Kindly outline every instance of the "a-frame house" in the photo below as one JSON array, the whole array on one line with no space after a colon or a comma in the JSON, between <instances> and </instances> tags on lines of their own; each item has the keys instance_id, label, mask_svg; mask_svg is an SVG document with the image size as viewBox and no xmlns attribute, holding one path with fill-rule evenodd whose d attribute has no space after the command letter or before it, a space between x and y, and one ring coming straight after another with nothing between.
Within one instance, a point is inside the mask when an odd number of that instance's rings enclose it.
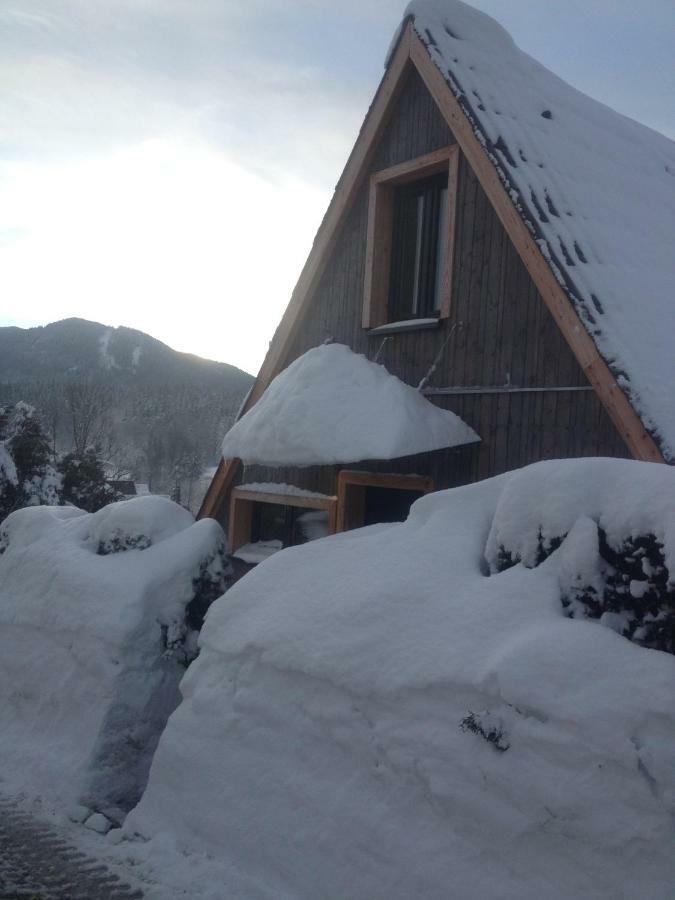
<instances>
[{"instance_id":1,"label":"a-frame house","mask_svg":"<svg viewBox=\"0 0 675 900\"><path fill-rule=\"evenodd\" d=\"M460 2L413 2L391 50L384 75L265 360L240 416L255 407L274 378L309 350L331 340L379 363L407 385L422 386L426 399L457 414L481 437L479 442L391 460L345 459L339 464L264 466L223 459L199 511L226 524L233 549L278 537L277 545L305 539L294 525L298 513L323 515L329 532L398 516L418 493L476 481L541 459L584 456L620 456L662 463L675 459L673 255L665 223L675 221L675 149L672 142L578 93L520 51L496 23ZM615 221L631 213L635 221L623 221L623 239ZM639 184L630 182L640 159ZM647 211L661 207L654 223Z\"/></svg>"}]
</instances>

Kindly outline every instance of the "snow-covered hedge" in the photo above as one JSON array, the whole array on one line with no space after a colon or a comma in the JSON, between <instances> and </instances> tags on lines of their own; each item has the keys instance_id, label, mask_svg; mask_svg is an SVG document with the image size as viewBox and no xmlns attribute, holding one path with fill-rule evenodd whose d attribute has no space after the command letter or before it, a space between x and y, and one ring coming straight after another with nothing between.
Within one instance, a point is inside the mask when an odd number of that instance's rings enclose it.
<instances>
[{"instance_id":1,"label":"snow-covered hedge","mask_svg":"<svg viewBox=\"0 0 675 900\"><path fill-rule=\"evenodd\" d=\"M572 577L591 557L585 537L601 526L609 539L651 532L671 552L674 469L649 464L585 460L543 464L472 486L427 496L416 503L406 523L366 528L280 552L264 562L211 607L201 637L202 652L181 683L183 699L159 742L146 792L124 827L154 839L167 830L180 845L210 852L255 881L251 896L307 898L490 898L667 897L675 883L675 657L633 644L608 627L566 616L561 599ZM500 546L534 563L540 536L566 537L542 565L495 571Z\"/></svg>"},{"instance_id":2,"label":"snow-covered hedge","mask_svg":"<svg viewBox=\"0 0 675 900\"><path fill-rule=\"evenodd\" d=\"M193 516L167 499L149 496L113 504L92 515L71 507L28 507L11 514L0 527L0 758L3 777L21 787L94 808L116 819L137 800L143 788L157 739L178 700L178 683L195 648L194 627L199 625L205 601L224 591L228 572L223 532L212 519L194 523Z\"/></svg>"},{"instance_id":3,"label":"snow-covered hedge","mask_svg":"<svg viewBox=\"0 0 675 900\"><path fill-rule=\"evenodd\" d=\"M487 546L488 560L493 571L502 571L519 562L529 567L538 565L562 545L561 601L570 617L596 619L642 645L675 653L675 481L662 466L638 466L629 461L599 459L538 464L512 476L498 503Z\"/></svg>"}]
</instances>

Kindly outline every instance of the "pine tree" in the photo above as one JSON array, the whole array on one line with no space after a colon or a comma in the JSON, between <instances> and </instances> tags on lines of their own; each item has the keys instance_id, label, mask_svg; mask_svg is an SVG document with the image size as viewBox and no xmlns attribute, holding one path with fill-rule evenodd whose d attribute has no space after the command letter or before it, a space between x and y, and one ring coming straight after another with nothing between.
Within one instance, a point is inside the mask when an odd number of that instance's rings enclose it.
<instances>
[{"instance_id":1,"label":"pine tree","mask_svg":"<svg viewBox=\"0 0 675 900\"><path fill-rule=\"evenodd\" d=\"M58 505L60 501L61 478L50 461L49 443L33 407L22 401L12 405L0 408L0 520L16 509L31 505Z\"/></svg>"},{"instance_id":2,"label":"pine tree","mask_svg":"<svg viewBox=\"0 0 675 900\"><path fill-rule=\"evenodd\" d=\"M82 453L72 452L63 456L58 466L63 477L62 496L63 502L72 504L88 512L94 512L111 502L119 499L118 495L111 486L107 484L102 461L97 447L89 447Z\"/></svg>"}]
</instances>

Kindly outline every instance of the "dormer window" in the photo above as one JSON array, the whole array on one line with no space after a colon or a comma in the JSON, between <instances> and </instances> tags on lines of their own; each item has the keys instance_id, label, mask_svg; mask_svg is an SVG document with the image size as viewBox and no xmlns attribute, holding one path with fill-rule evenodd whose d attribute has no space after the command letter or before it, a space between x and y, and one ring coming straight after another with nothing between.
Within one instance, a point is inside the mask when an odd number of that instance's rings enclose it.
<instances>
[{"instance_id":1,"label":"dormer window","mask_svg":"<svg viewBox=\"0 0 675 900\"><path fill-rule=\"evenodd\" d=\"M363 327L380 329L389 325L432 326L449 315L457 176L458 148L454 145L376 173L371 177L363 319Z\"/></svg>"}]
</instances>

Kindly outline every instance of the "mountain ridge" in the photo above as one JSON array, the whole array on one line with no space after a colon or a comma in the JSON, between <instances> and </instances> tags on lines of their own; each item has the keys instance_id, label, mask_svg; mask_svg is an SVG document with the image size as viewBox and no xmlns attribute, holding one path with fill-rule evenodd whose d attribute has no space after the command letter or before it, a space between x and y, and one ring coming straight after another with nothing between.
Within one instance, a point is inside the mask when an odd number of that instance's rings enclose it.
<instances>
[{"instance_id":1,"label":"mountain ridge","mask_svg":"<svg viewBox=\"0 0 675 900\"><path fill-rule=\"evenodd\" d=\"M236 366L176 350L149 334L126 326L109 326L99 322L75 317L71 317L43 325L26 328L15 326L0 326L0 382L35 381L65 378L96 378L115 370L121 378L132 377L143 382L163 381L168 377L173 381L205 381L212 385L222 378L246 387L254 380L251 375Z\"/></svg>"}]
</instances>

